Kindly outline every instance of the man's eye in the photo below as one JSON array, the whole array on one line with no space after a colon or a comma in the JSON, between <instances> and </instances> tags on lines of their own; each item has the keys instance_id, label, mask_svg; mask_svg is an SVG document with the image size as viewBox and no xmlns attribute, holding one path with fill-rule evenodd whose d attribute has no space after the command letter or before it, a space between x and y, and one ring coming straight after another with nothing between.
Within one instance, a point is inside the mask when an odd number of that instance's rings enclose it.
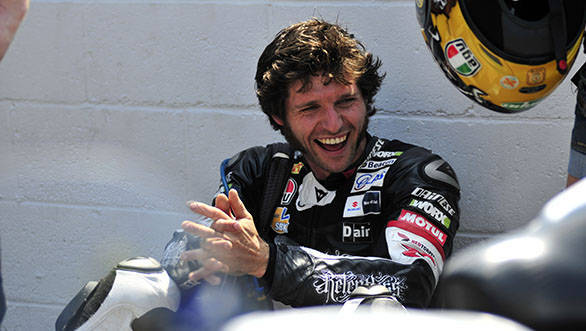
<instances>
[{"instance_id":1,"label":"man's eye","mask_svg":"<svg viewBox=\"0 0 586 331\"><path fill-rule=\"evenodd\" d=\"M357 99L353 97L348 97L350 98L345 98L340 101L339 104L339 105L346 106L344 105L349 105L355 101Z\"/></svg>"},{"instance_id":2,"label":"man's eye","mask_svg":"<svg viewBox=\"0 0 586 331\"><path fill-rule=\"evenodd\" d=\"M307 112L317 109L317 106L310 106L300 109L300 112Z\"/></svg>"}]
</instances>

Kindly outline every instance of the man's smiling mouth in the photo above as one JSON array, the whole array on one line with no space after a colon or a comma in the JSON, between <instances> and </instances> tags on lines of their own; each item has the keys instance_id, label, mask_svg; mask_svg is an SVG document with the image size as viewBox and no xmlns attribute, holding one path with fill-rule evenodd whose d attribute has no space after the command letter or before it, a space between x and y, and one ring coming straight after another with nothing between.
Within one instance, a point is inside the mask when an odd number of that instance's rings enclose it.
<instances>
[{"instance_id":1,"label":"man's smiling mouth","mask_svg":"<svg viewBox=\"0 0 586 331\"><path fill-rule=\"evenodd\" d=\"M315 141L319 146L328 151L336 151L342 149L345 145L347 141L348 137L348 134L345 134L345 135L337 137L323 138L315 139Z\"/></svg>"}]
</instances>

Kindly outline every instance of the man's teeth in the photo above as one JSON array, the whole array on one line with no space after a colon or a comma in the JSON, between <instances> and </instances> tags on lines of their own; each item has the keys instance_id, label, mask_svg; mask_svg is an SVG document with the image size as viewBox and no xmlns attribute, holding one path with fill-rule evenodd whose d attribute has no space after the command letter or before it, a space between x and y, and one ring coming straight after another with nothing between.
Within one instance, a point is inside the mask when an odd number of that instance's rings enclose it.
<instances>
[{"instance_id":1,"label":"man's teeth","mask_svg":"<svg viewBox=\"0 0 586 331\"><path fill-rule=\"evenodd\" d=\"M347 140L347 135L345 135L345 136L333 138L326 138L318 139L319 142L326 145L333 145L342 143Z\"/></svg>"}]
</instances>

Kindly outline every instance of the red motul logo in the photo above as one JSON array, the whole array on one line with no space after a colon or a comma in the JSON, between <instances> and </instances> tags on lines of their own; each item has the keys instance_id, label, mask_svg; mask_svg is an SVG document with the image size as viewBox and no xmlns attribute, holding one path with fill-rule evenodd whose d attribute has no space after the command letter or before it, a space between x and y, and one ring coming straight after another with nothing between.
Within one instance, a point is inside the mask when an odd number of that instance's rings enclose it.
<instances>
[{"instance_id":1,"label":"red motul logo","mask_svg":"<svg viewBox=\"0 0 586 331\"><path fill-rule=\"evenodd\" d=\"M401 221L408 222L412 224L416 225L424 230L438 240L441 244L443 246L446 240L446 235L426 219L420 215L416 213L406 210L402 210L401 214L398 220Z\"/></svg>"}]
</instances>

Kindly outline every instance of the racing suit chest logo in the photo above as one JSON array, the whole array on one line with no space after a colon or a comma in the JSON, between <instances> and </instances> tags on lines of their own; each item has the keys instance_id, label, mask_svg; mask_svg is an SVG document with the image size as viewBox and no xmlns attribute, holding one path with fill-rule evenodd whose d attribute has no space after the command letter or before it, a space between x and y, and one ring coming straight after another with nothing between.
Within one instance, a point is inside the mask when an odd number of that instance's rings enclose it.
<instances>
[{"instance_id":1,"label":"racing suit chest logo","mask_svg":"<svg viewBox=\"0 0 586 331\"><path fill-rule=\"evenodd\" d=\"M383 186L384 179L389 169L389 166L378 171L370 173L363 173L359 172L356 174L356 178L354 184L352 188L351 193L365 191L372 187L379 187Z\"/></svg>"},{"instance_id":2,"label":"racing suit chest logo","mask_svg":"<svg viewBox=\"0 0 586 331\"><path fill-rule=\"evenodd\" d=\"M357 223L343 222L342 225L342 242L347 243L352 243L357 242L364 243L368 243L372 242L372 231L370 223Z\"/></svg>"},{"instance_id":3,"label":"racing suit chest logo","mask_svg":"<svg viewBox=\"0 0 586 331\"><path fill-rule=\"evenodd\" d=\"M336 191L328 191L314 176L311 172L304 176L303 180L299 188L299 192L296 203L296 208L299 212L310 208L316 206L324 206L330 204L334 199L336 195Z\"/></svg>"}]
</instances>

